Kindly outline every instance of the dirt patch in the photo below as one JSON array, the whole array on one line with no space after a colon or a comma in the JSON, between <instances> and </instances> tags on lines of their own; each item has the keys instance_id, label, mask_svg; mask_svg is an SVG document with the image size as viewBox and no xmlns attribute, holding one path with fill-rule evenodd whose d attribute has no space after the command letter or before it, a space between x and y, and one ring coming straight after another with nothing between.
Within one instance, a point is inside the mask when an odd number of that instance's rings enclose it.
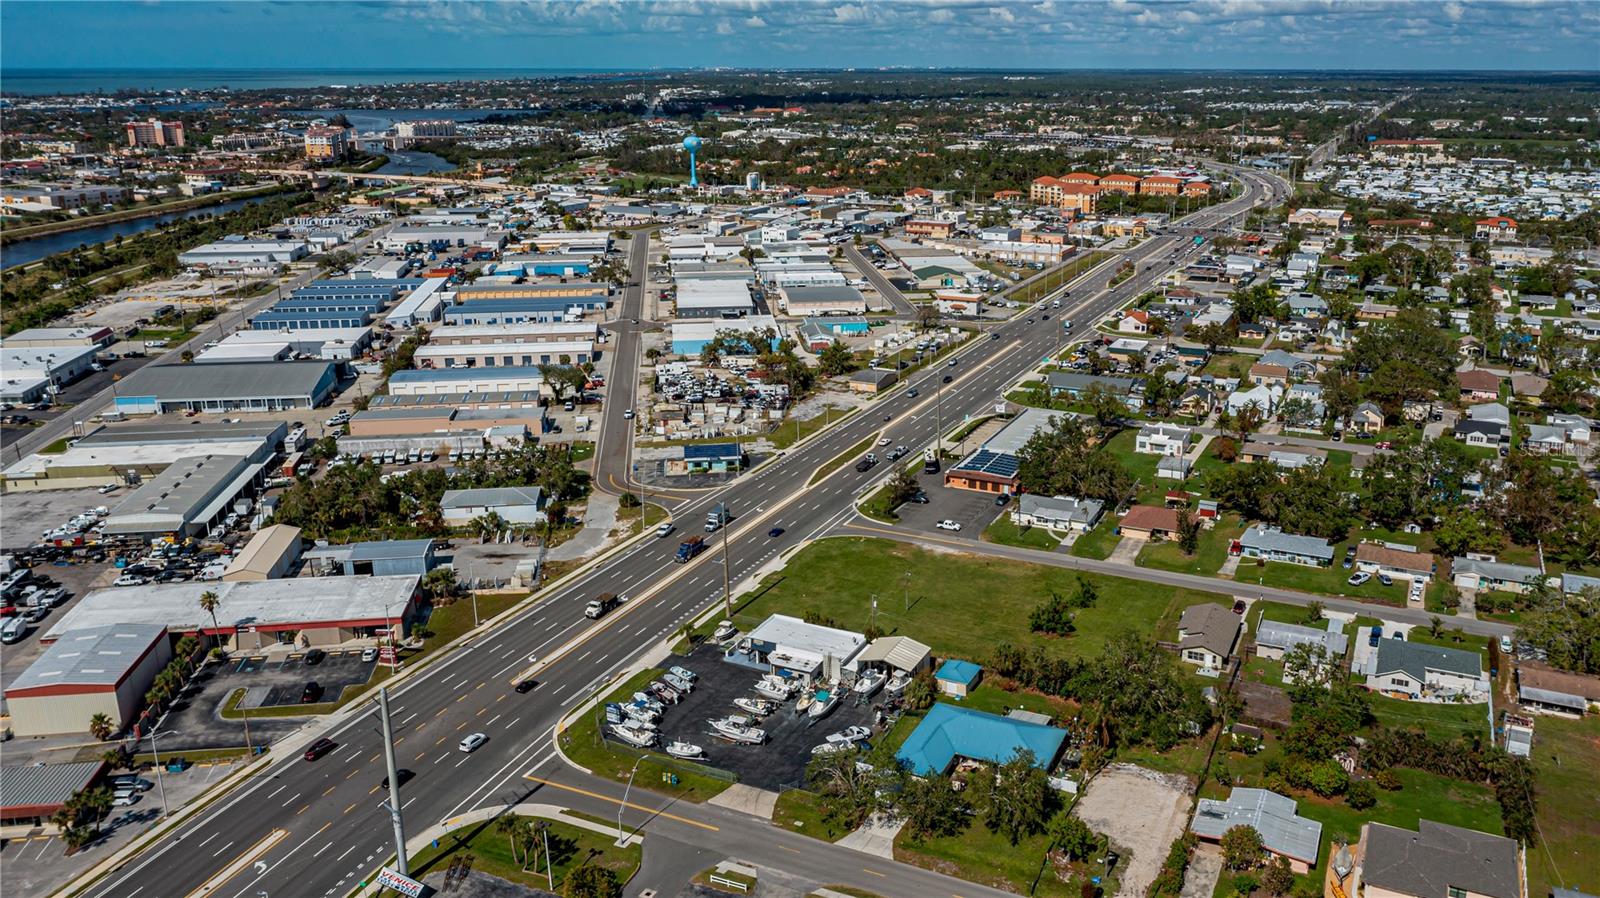
<instances>
[{"instance_id":1,"label":"dirt patch","mask_svg":"<svg viewBox=\"0 0 1600 898\"><path fill-rule=\"evenodd\" d=\"M1130 856L1121 878L1117 896L1142 896L1156 876L1171 844L1185 829L1190 808L1189 783L1185 778L1157 773L1133 765L1117 764L1109 767L1095 778L1076 807L1075 813L1095 831L1106 834L1117 845L1125 849Z\"/></svg>"}]
</instances>

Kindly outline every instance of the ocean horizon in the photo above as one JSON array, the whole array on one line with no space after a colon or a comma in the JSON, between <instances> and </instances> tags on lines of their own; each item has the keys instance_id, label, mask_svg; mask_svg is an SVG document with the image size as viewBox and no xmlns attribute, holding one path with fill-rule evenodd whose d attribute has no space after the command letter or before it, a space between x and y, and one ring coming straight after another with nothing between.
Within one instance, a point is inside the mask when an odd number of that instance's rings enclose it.
<instances>
[{"instance_id":1,"label":"ocean horizon","mask_svg":"<svg viewBox=\"0 0 1600 898\"><path fill-rule=\"evenodd\" d=\"M229 89L302 88L359 85L386 85L423 82L509 80L524 78L613 73L614 69L530 68L440 69L395 68L389 69L284 68L264 69L234 68L0 68L0 94L15 96L45 96L134 91L161 91Z\"/></svg>"}]
</instances>

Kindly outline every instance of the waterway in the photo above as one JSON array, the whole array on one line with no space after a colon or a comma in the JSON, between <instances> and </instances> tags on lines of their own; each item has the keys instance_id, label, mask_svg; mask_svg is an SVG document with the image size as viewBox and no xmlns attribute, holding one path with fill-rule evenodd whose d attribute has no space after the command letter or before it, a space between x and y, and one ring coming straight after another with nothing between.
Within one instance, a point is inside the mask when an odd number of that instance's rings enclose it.
<instances>
[{"instance_id":1,"label":"waterway","mask_svg":"<svg viewBox=\"0 0 1600 898\"><path fill-rule=\"evenodd\" d=\"M378 174L425 175L453 170L455 166L447 160L435 154L416 150L383 150L389 161L374 172Z\"/></svg>"},{"instance_id":2,"label":"waterway","mask_svg":"<svg viewBox=\"0 0 1600 898\"><path fill-rule=\"evenodd\" d=\"M30 263L57 253L110 240L119 235L125 237L144 232L173 221L205 215L221 215L268 198L260 196L237 199L214 205L134 219L130 219L81 229L51 234L14 242L0 248L0 268Z\"/></svg>"}]
</instances>

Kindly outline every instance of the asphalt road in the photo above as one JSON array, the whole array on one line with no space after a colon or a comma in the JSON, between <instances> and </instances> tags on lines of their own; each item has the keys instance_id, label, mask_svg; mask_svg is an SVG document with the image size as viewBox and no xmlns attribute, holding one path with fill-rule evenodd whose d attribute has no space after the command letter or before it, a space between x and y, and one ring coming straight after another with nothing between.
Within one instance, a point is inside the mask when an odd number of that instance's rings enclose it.
<instances>
[{"instance_id":1,"label":"asphalt road","mask_svg":"<svg viewBox=\"0 0 1600 898\"><path fill-rule=\"evenodd\" d=\"M1000 340L976 339L961 350L957 367L926 370L910 379L918 398L896 389L855 415L719 490L689 498L673 510L680 529L669 539L644 538L403 682L391 699L399 764L419 774L402 789L403 809L412 832L475 807L499 805L526 792L526 772L547 767L561 784L586 780L552 759L551 734L562 712L589 697L607 678L723 596L724 561L735 585L790 550L850 519L853 497L885 476L883 466L861 474L847 463L812 485L815 470L880 430L897 444L926 445L935 438L937 424L986 409L1003 390L1062 344L1059 321L1026 324L1020 319L994 329ZM242 854L265 865L260 874L249 865L206 894L230 898L256 894L343 895L390 855L391 836L378 785L383 768L376 723L364 712L283 742L276 762L250 782L185 823L153 849L104 879L85 894L123 898L190 895ZM758 864L797 872L816 851L818 875L893 898L986 893L972 884L874 857L871 872L853 872L867 856L804 839L798 856L778 829L739 815L688 835L692 842ZM1102 288L1112 269L1102 265L1070 285L1077 302L1065 312L1090 321L1140 295L1169 270L1165 257L1190 239L1184 233L1153 237L1126 253L1140 272L1113 290ZM1285 188L1265 176L1249 172L1245 195L1192 217L1191 227L1220 227L1258 202L1276 201ZM672 560L679 538L700 531L704 510L725 501L737 518L697 560L680 566ZM582 617L582 606L598 592L626 593L629 603L596 623ZM508 688L531 652L542 658L536 691L519 696ZM334 738L340 748L314 763L298 759L298 745L320 734ZM489 742L472 755L456 751L456 742L472 731L487 733ZM715 820L723 812L707 807L674 806L675 815ZM665 806L663 799L635 789L631 801L647 810ZM285 834L257 857L253 847L276 829ZM601 801L622 791L610 783L590 783ZM664 816L649 821L647 833L666 826ZM774 525L786 529L776 540L764 535ZM946 373L954 382L936 390Z\"/></svg>"},{"instance_id":2,"label":"asphalt road","mask_svg":"<svg viewBox=\"0 0 1600 898\"><path fill-rule=\"evenodd\" d=\"M851 243L846 242L843 246L846 257L861 273L881 296L892 305L896 316L915 320L917 309L880 269L875 266Z\"/></svg>"}]
</instances>

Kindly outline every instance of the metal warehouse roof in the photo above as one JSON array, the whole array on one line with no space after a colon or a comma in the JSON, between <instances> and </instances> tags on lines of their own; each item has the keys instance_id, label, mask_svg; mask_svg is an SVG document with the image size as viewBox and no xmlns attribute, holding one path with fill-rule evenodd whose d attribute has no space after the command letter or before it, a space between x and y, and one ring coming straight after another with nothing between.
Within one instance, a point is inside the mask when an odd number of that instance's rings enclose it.
<instances>
[{"instance_id":1,"label":"metal warehouse roof","mask_svg":"<svg viewBox=\"0 0 1600 898\"><path fill-rule=\"evenodd\" d=\"M425 555L434 543L433 539L414 539L412 540L383 540L362 542L350 545L350 560L355 561L366 561L413 558Z\"/></svg>"},{"instance_id":2,"label":"metal warehouse roof","mask_svg":"<svg viewBox=\"0 0 1600 898\"><path fill-rule=\"evenodd\" d=\"M215 617L221 628L304 627L336 621L381 621L400 614L415 594L420 577L413 575L298 578L284 580L191 582L102 589L91 591L42 636L43 640L55 640L78 628L146 622L184 631L213 627L212 616L198 607L199 596L208 590L216 592L220 601Z\"/></svg>"},{"instance_id":3,"label":"metal warehouse roof","mask_svg":"<svg viewBox=\"0 0 1600 898\"><path fill-rule=\"evenodd\" d=\"M390 378L390 385L418 382L448 382L461 380L534 378L543 381L543 372L536 366L496 366L492 368L435 368L407 369L395 372Z\"/></svg>"},{"instance_id":4,"label":"metal warehouse roof","mask_svg":"<svg viewBox=\"0 0 1600 898\"><path fill-rule=\"evenodd\" d=\"M247 456L207 454L176 459L171 465L141 486L112 509L106 520L106 533L150 533L176 530L189 523L207 521L213 515L203 514L222 492L225 501L238 493L227 488L247 473L253 475L261 463L253 464Z\"/></svg>"},{"instance_id":5,"label":"metal warehouse roof","mask_svg":"<svg viewBox=\"0 0 1600 898\"><path fill-rule=\"evenodd\" d=\"M155 396L164 401L198 401L213 399L311 397L323 383L331 379L333 363L322 361L299 362L220 362L207 365L199 377L195 368L180 364L147 365L121 381L117 393L123 397Z\"/></svg>"},{"instance_id":6,"label":"metal warehouse roof","mask_svg":"<svg viewBox=\"0 0 1600 898\"><path fill-rule=\"evenodd\" d=\"M928 661L931 654L930 647L912 638L903 636L885 636L874 640L857 658L858 663L877 662L884 662L901 671L915 671Z\"/></svg>"},{"instance_id":7,"label":"metal warehouse roof","mask_svg":"<svg viewBox=\"0 0 1600 898\"><path fill-rule=\"evenodd\" d=\"M104 766L103 762L91 761L31 766L0 766L0 809L53 808L61 806L76 792L87 786L100 772Z\"/></svg>"},{"instance_id":8,"label":"metal warehouse roof","mask_svg":"<svg viewBox=\"0 0 1600 898\"><path fill-rule=\"evenodd\" d=\"M542 489L536 485L523 487L512 487L447 490L441 498L440 505L442 509L492 506L531 505L537 508L541 502Z\"/></svg>"},{"instance_id":9,"label":"metal warehouse roof","mask_svg":"<svg viewBox=\"0 0 1600 898\"><path fill-rule=\"evenodd\" d=\"M145 654L157 640L165 638L166 627L153 623L126 623L73 630L62 635L5 688L8 695L17 691L47 686L115 686Z\"/></svg>"}]
</instances>

